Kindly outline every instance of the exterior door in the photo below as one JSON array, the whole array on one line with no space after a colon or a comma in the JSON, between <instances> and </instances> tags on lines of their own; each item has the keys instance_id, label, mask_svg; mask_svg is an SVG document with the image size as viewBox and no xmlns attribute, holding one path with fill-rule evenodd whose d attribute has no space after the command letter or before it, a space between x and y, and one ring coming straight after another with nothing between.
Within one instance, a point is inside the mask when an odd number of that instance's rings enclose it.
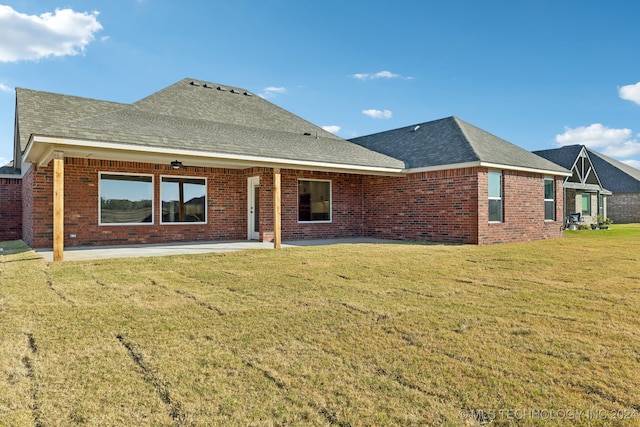
<instances>
[{"instance_id":1,"label":"exterior door","mask_svg":"<svg viewBox=\"0 0 640 427\"><path fill-rule=\"evenodd\" d=\"M259 225L260 221L259 214L259 177L250 177L248 180L248 189L247 193L248 197L248 240L260 240L259 230L260 231Z\"/></svg>"}]
</instances>

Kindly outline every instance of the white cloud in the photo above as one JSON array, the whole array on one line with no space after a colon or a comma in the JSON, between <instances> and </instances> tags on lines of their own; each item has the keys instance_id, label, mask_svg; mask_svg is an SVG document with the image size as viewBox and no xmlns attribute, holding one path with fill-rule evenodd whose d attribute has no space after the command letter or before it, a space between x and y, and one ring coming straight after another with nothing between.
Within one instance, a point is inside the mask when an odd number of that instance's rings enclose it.
<instances>
[{"instance_id":1,"label":"white cloud","mask_svg":"<svg viewBox=\"0 0 640 427\"><path fill-rule=\"evenodd\" d=\"M624 128L620 129L609 128L598 123L585 127L570 128L566 127L564 133L556 135L556 142L561 146L577 144L586 146L597 150L610 157L622 158L640 155L640 142L633 137L631 129Z\"/></svg>"},{"instance_id":2,"label":"white cloud","mask_svg":"<svg viewBox=\"0 0 640 427\"><path fill-rule=\"evenodd\" d=\"M286 88L282 87L276 87L270 86L272 87L267 87L263 89L263 93L260 96L264 98L269 98L279 94L283 94L287 92Z\"/></svg>"},{"instance_id":3,"label":"white cloud","mask_svg":"<svg viewBox=\"0 0 640 427\"><path fill-rule=\"evenodd\" d=\"M2 83L0 83L0 92L10 92L13 90L10 87Z\"/></svg>"},{"instance_id":4,"label":"white cloud","mask_svg":"<svg viewBox=\"0 0 640 427\"><path fill-rule=\"evenodd\" d=\"M337 125L329 125L325 126L322 126L322 129L331 133L336 134L341 130L341 127Z\"/></svg>"},{"instance_id":5,"label":"white cloud","mask_svg":"<svg viewBox=\"0 0 640 427\"><path fill-rule=\"evenodd\" d=\"M640 160L635 160L631 159L633 160L623 160L622 163L624 163L628 165L637 169L640 169Z\"/></svg>"},{"instance_id":6,"label":"white cloud","mask_svg":"<svg viewBox=\"0 0 640 427\"><path fill-rule=\"evenodd\" d=\"M640 82L633 85L627 85L623 86L618 89L619 97L626 100L633 102L640 105Z\"/></svg>"},{"instance_id":7,"label":"white cloud","mask_svg":"<svg viewBox=\"0 0 640 427\"><path fill-rule=\"evenodd\" d=\"M76 55L82 53L87 45L94 40L94 33L104 28L97 20L98 12L76 12L71 9L56 9L54 13L49 12L36 16L17 12L10 6L0 5L0 62L14 62L22 60L36 60L52 56Z\"/></svg>"},{"instance_id":8,"label":"white cloud","mask_svg":"<svg viewBox=\"0 0 640 427\"><path fill-rule=\"evenodd\" d=\"M399 79L397 78L412 79L409 77L405 78L398 74L393 73L389 71L384 70L376 73L357 73L350 76L356 79L364 81L366 80L383 79L381 78L388 79Z\"/></svg>"},{"instance_id":9,"label":"white cloud","mask_svg":"<svg viewBox=\"0 0 640 427\"><path fill-rule=\"evenodd\" d=\"M591 148L597 148L612 145L618 145L629 139L632 133L631 129L614 129L606 127L599 123L596 123L586 127L569 128L565 126L565 133L556 135L556 142L561 146L576 144L586 145Z\"/></svg>"},{"instance_id":10,"label":"white cloud","mask_svg":"<svg viewBox=\"0 0 640 427\"><path fill-rule=\"evenodd\" d=\"M379 119L390 119L392 116L392 111L388 110L383 110L369 109L367 110L363 110L362 112L363 114L372 118Z\"/></svg>"},{"instance_id":11,"label":"white cloud","mask_svg":"<svg viewBox=\"0 0 640 427\"><path fill-rule=\"evenodd\" d=\"M0 167L7 165L10 161L10 160L5 158L1 156L0 157Z\"/></svg>"}]
</instances>

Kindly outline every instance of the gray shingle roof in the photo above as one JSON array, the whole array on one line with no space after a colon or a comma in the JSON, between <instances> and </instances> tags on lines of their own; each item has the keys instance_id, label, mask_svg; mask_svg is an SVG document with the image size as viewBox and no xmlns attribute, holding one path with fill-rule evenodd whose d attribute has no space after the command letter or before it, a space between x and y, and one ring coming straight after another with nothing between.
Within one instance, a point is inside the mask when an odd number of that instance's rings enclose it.
<instances>
[{"instance_id":1,"label":"gray shingle roof","mask_svg":"<svg viewBox=\"0 0 640 427\"><path fill-rule=\"evenodd\" d=\"M545 158L564 167L568 169L572 168L575 162L583 147L580 145L572 145L554 149L533 151L533 153Z\"/></svg>"},{"instance_id":2,"label":"gray shingle roof","mask_svg":"<svg viewBox=\"0 0 640 427\"><path fill-rule=\"evenodd\" d=\"M582 145L570 145L554 149L535 151L535 153L568 168L571 168L580 152L584 147L588 151L589 157L602 186L613 193L635 193L640 192L640 170L639 170Z\"/></svg>"},{"instance_id":3,"label":"gray shingle roof","mask_svg":"<svg viewBox=\"0 0 640 427\"><path fill-rule=\"evenodd\" d=\"M53 93L20 88L16 88L16 113L19 124L21 151L25 150L31 134L43 135L48 127L56 125L62 125L86 118L126 108L127 104L116 103Z\"/></svg>"},{"instance_id":4,"label":"gray shingle roof","mask_svg":"<svg viewBox=\"0 0 640 427\"><path fill-rule=\"evenodd\" d=\"M491 134L456 117L449 117L419 124L419 128L414 131L415 126L401 128L352 139L349 141L404 161L408 168L418 168L442 166L460 163L480 162L515 167L564 173L569 171L558 165Z\"/></svg>"},{"instance_id":5,"label":"gray shingle roof","mask_svg":"<svg viewBox=\"0 0 640 427\"><path fill-rule=\"evenodd\" d=\"M14 167L13 161L12 161L8 163L8 164L0 166L0 175L15 175L19 177L21 175L21 171L15 168Z\"/></svg>"},{"instance_id":6,"label":"gray shingle roof","mask_svg":"<svg viewBox=\"0 0 640 427\"><path fill-rule=\"evenodd\" d=\"M614 193L640 193L640 170L618 161L595 151L587 148L590 154L590 157L603 186Z\"/></svg>"},{"instance_id":7,"label":"gray shingle roof","mask_svg":"<svg viewBox=\"0 0 640 427\"><path fill-rule=\"evenodd\" d=\"M21 89L17 91L18 113L21 143L24 150L30 134L45 136L123 144L123 148L141 146L229 155L264 157L309 162L320 162L367 167L403 169L404 162L348 142L269 102L242 89L226 87L221 91L221 85L185 79L133 104L122 104Z\"/></svg>"}]
</instances>

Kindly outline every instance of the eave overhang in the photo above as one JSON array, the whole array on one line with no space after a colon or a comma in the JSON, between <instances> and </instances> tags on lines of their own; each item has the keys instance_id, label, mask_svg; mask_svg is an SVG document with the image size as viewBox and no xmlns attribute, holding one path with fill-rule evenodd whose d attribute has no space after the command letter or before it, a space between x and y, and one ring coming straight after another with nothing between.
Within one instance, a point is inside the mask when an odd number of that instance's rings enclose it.
<instances>
[{"instance_id":1,"label":"eave overhang","mask_svg":"<svg viewBox=\"0 0 640 427\"><path fill-rule=\"evenodd\" d=\"M405 174L404 169L400 168L361 165L280 158L228 153L222 153L166 148L118 143L32 135L23 156L23 162L44 166L48 165L56 151L62 151L66 157L135 162L161 164L169 164L175 160L179 160L186 166L238 169L262 167L350 173L375 175L400 176Z\"/></svg>"},{"instance_id":2,"label":"eave overhang","mask_svg":"<svg viewBox=\"0 0 640 427\"><path fill-rule=\"evenodd\" d=\"M565 182L564 185L565 188L572 189L581 190L587 192L598 192L604 195L610 195L614 194L611 191L607 190L596 184L581 183L573 182Z\"/></svg>"},{"instance_id":3,"label":"eave overhang","mask_svg":"<svg viewBox=\"0 0 640 427\"><path fill-rule=\"evenodd\" d=\"M437 171L456 169L468 168L485 167L491 169L511 170L524 172L528 172L546 175L570 177L572 175L570 171L566 169L562 171L532 168L494 163L479 161L472 162L468 162L452 164L431 166L427 167L413 168L405 169L405 173L415 173Z\"/></svg>"}]
</instances>

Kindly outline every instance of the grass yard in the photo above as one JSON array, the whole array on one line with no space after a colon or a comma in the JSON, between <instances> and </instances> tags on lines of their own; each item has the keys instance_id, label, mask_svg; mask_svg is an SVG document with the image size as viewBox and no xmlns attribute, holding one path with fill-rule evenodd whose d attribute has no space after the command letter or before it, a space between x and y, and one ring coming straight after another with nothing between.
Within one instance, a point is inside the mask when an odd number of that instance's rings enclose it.
<instances>
[{"instance_id":1,"label":"grass yard","mask_svg":"<svg viewBox=\"0 0 640 427\"><path fill-rule=\"evenodd\" d=\"M640 225L614 225L611 230L566 232L565 239L481 247L416 244L362 244L155 258L107 260L48 264L19 242L4 242L5 255L0 256L0 426L112 425L187 426L235 425L239 426L312 425L362 426L413 425L639 425L640 419Z\"/></svg>"}]
</instances>

